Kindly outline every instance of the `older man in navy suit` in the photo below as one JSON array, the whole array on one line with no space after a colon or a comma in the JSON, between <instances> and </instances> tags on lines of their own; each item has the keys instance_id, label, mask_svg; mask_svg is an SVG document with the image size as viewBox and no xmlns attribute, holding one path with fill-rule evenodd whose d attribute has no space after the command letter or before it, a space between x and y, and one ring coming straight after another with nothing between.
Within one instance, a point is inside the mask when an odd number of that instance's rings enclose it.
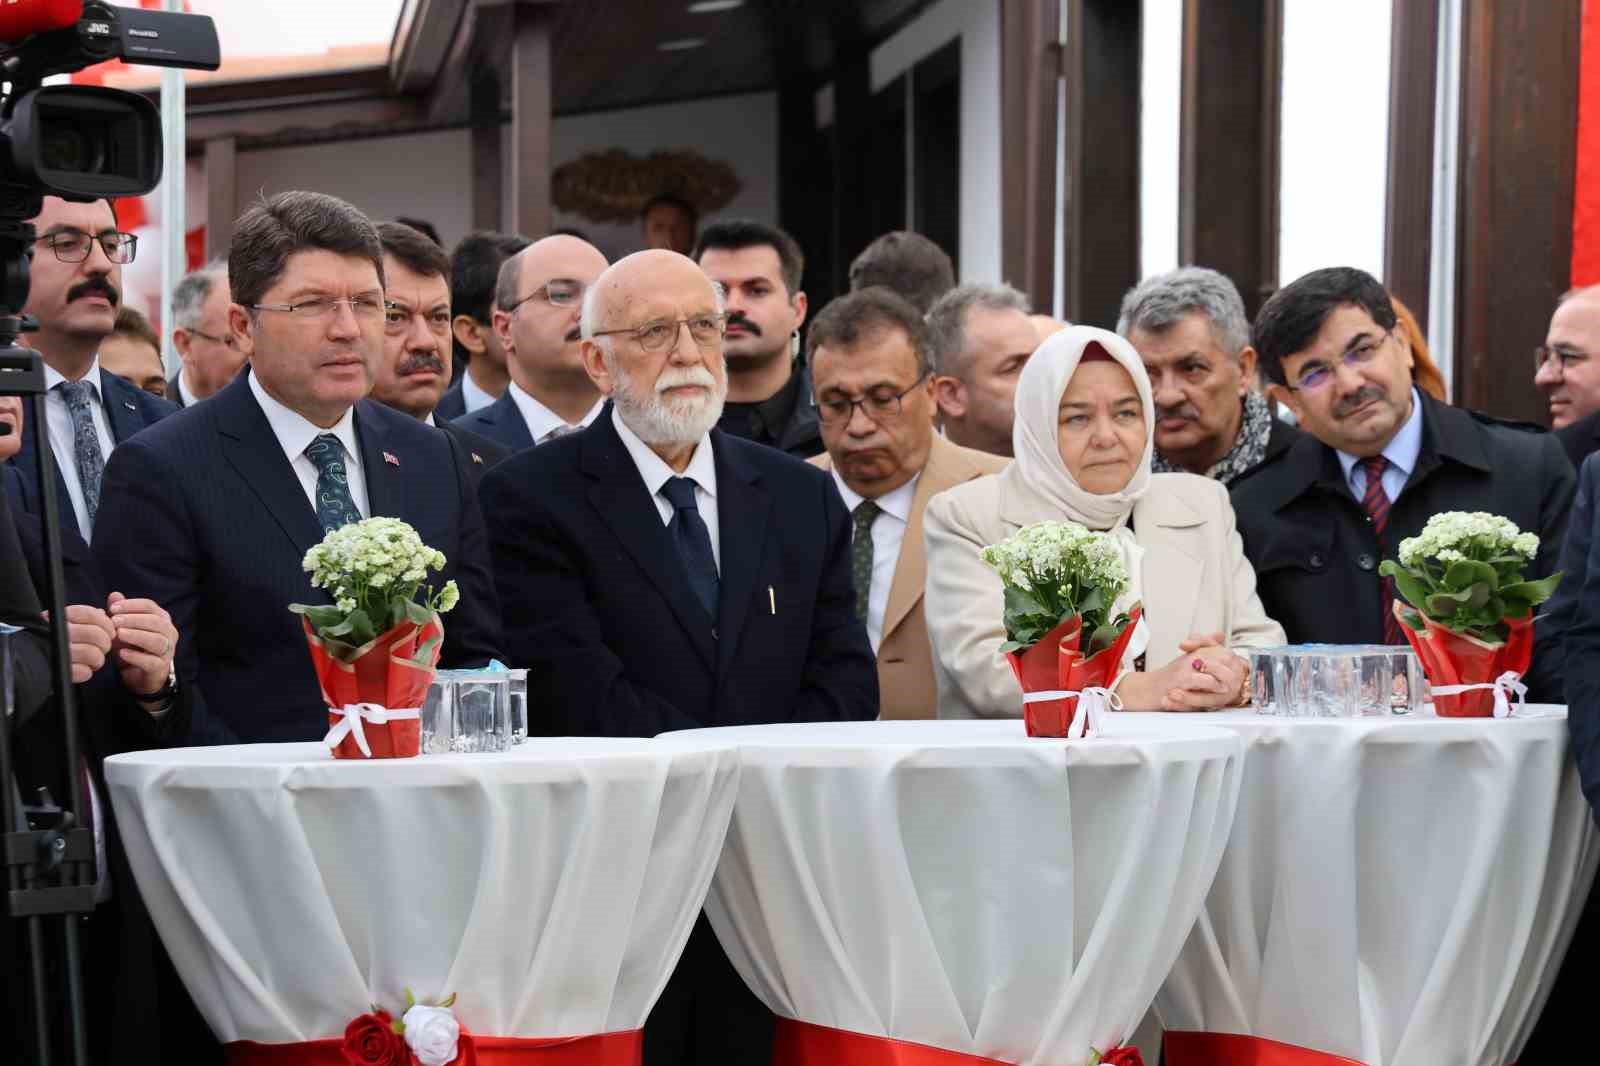
<instances>
[{"instance_id":1,"label":"older man in navy suit","mask_svg":"<svg viewBox=\"0 0 1600 1066\"><path fill-rule=\"evenodd\" d=\"M848 516L827 474L783 453L715 430L727 388L720 299L712 283L690 259L656 249L631 255L603 273L583 302L583 366L611 403L590 428L510 458L483 477L481 491L505 617L508 654L529 669L530 706L542 708L546 733L637 736L699 726L873 718L879 709L874 657L854 610ZM645 1029L646 1066L767 1062L771 1055L772 1019L736 974L702 917Z\"/></svg>"},{"instance_id":2,"label":"older man in navy suit","mask_svg":"<svg viewBox=\"0 0 1600 1066\"><path fill-rule=\"evenodd\" d=\"M133 261L138 242L133 235L118 230L114 211L106 199L83 204L47 196L34 223L37 233L26 312L38 319L39 331L24 339L43 358L48 388L46 437L52 445L58 477L57 496L86 542L90 539L98 508L104 466L113 448L179 408L142 390L127 380L100 367L98 352L103 341L113 333L121 294L121 267ZM36 515L41 507L33 474L38 427L25 425L21 450L13 461L25 472L21 508Z\"/></svg>"},{"instance_id":3,"label":"older man in navy suit","mask_svg":"<svg viewBox=\"0 0 1600 1066\"><path fill-rule=\"evenodd\" d=\"M230 252L231 331L250 359L250 370L205 403L188 409L119 448L106 470L94 553L112 586L165 606L180 632L177 665L179 686L195 686L186 736L194 743L313 740L326 733L327 717L292 602L327 603L326 593L311 587L301 559L329 530L367 516L402 518L449 561L436 581L458 580L462 601L446 620L443 666L480 665L498 654L499 618L481 518L466 462L454 438L366 398L382 348L385 318L383 255L375 227L350 204L322 194L289 191L251 206L239 219Z\"/></svg>"}]
</instances>

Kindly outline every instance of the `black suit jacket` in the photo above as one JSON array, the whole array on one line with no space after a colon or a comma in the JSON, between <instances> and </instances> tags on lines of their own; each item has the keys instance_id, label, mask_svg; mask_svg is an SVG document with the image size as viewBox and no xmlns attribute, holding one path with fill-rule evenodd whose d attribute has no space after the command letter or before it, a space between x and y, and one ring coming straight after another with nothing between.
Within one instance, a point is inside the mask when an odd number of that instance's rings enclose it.
<instances>
[{"instance_id":1,"label":"black suit jacket","mask_svg":"<svg viewBox=\"0 0 1600 1066\"><path fill-rule=\"evenodd\" d=\"M436 413L434 422L437 428L454 438L459 452L465 457L474 495L483 475L491 468L511 455L511 451L494 441L467 430L455 423L440 420Z\"/></svg>"},{"instance_id":2,"label":"black suit jacket","mask_svg":"<svg viewBox=\"0 0 1600 1066\"><path fill-rule=\"evenodd\" d=\"M465 401L462 384L462 380L459 376L454 383L443 394L433 413L436 421L441 424L460 418L466 413Z\"/></svg>"},{"instance_id":3,"label":"black suit jacket","mask_svg":"<svg viewBox=\"0 0 1600 1066\"><path fill-rule=\"evenodd\" d=\"M535 444L522 413L516 405L508 387L507 391L490 406L465 414L455 421L464 429L497 442L512 453L516 453L533 448Z\"/></svg>"},{"instance_id":4,"label":"black suit jacket","mask_svg":"<svg viewBox=\"0 0 1600 1066\"><path fill-rule=\"evenodd\" d=\"M1600 410L1553 432L1570 458L1575 469L1580 468L1589 454L1600 449Z\"/></svg>"},{"instance_id":5,"label":"black suit jacket","mask_svg":"<svg viewBox=\"0 0 1600 1066\"><path fill-rule=\"evenodd\" d=\"M186 406L183 400L182 390L180 386L180 380L182 371L181 369L167 381L167 400L181 409Z\"/></svg>"},{"instance_id":6,"label":"black suit jacket","mask_svg":"<svg viewBox=\"0 0 1600 1066\"><path fill-rule=\"evenodd\" d=\"M529 704L547 716L537 728L554 735L651 736L671 729L775 722L868 719L877 715L876 667L863 626L855 619L848 518L828 475L791 456L714 431L709 435L715 458L721 558L719 618L713 623L695 597L666 528L611 420L610 405L589 428L513 457L485 475L481 493L506 623L506 646L513 662L529 668Z\"/></svg>"},{"instance_id":7,"label":"black suit jacket","mask_svg":"<svg viewBox=\"0 0 1600 1066\"><path fill-rule=\"evenodd\" d=\"M192 743L316 740L327 732L326 712L307 652L299 617L287 611L290 603L328 603L325 593L312 588L301 564L305 553L323 538L323 529L243 374L216 395L118 448L105 472L94 553L111 584L128 596L147 596L166 607L181 635L176 664L182 684L195 687L185 733ZM363 399L354 409L371 514L402 518L449 561L430 581L457 580L462 600L445 619L444 667L480 664L499 654L499 617L481 519L464 458L451 437L384 406Z\"/></svg>"},{"instance_id":8,"label":"black suit jacket","mask_svg":"<svg viewBox=\"0 0 1600 1066\"><path fill-rule=\"evenodd\" d=\"M1569 708L1568 721L1584 791L1592 807L1600 818L1600 554L1596 554L1595 524L1600 493L1600 466L1593 457L1584 461L1561 562L1567 576L1547 612L1560 637L1565 698Z\"/></svg>"},{"instance_id":9,"label":"black suit jacket","mask_svg":"<svg viewBox=\"0 0 1600 1066\"><path fill-rule=\"evenodd\" d=\"M1570 465L1554 437L1439 403L1420 391L1423 420L1422 442L1416 467L1391 509L1382 551L1360 504L1351 493L1334 449L1305 433L1286 450L1233 482L1231 496L1247 556L1256 571L1258 591L1268 615L1282 624L1291 642L1381 643L1383 639L1382 596L1377 564L1384 558L1396 558L1400 540L1417 535L1432 515L1448 510L1485 511L1501 515L1541 537L1542 547L1528 575L1532 579L1554 572L1576 480ZM1543 652L1536 649L1532 683ZM1536 685L1535 698L1545 698Z\"/></svg>"},{"instance_id":10,"label":"black suit jacket","mask_svg":"<svg viewBox=\"0 0 1600 1066\"><path fill-rule=\"evenodd\" d=\"M177 405L143 391L127 379L100 368L102 401L115 445L119 445L149 426L180 410ZM35 452L38 440L38 428L31 417L24 421L21 451L10 461L22 474L21 510L37 515L40 511ZM64 521L76 529L68 499L66 484L59 471L62 462L73 462L73 456L57 456L56 494Z\"/></svg>"}]
</instances>

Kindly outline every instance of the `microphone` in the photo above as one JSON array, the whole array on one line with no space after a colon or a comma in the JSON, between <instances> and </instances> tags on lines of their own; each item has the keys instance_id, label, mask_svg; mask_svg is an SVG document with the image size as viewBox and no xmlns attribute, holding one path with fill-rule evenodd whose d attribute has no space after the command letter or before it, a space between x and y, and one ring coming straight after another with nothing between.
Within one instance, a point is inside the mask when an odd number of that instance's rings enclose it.
<instances>
[{"instance_id":1,"label":"microphone","mask_svg":"<svg viewBox=\"0 0 1600 1066\"><path fill-rule=\"evenodd\" d=\"M13 42L34 34L73 27L79 22L83 13L83 0L12 0L8 3L0 3L0 42Z\"/></svg>"}]
</instances>

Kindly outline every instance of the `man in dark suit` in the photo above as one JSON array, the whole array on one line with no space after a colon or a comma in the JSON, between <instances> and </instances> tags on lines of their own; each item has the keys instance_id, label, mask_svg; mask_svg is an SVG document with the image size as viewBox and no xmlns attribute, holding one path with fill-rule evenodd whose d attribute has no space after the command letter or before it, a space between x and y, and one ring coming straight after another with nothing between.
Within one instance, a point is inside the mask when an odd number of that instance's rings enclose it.
<instances>
[{"instance_id":1,"label":"man in dark suit","mask_svg":"<svg viewBox=\"0 0 1600 1066\"><path fill-rule=\"evenodd\" d=\"M1231 494L1246 552L1254 568L1263 605L1294 642L1401 643L1404 638L1391 611L1393 585L1377 574L1380 561L1396 558L1401 540L1417 535L1430 517L1442 511L1486 511L1506 517L1542 540L1529 579L1553 573L1573 496L1573 470L1554 437L1439 403L1412 386L1412 354L1384 287L1368 274L1347 267L1314 271L1273 295L1256 319L1253 338L1266 379L1279 385L1305 434L1288 449L1236 481ZM1529 681L1539 680L1540 648Z\"/></svg>"},{"instance_id":2,"label":"man in dark suit","mask_svg":"<svg viewBox=\"0 0 1600 1066\"><path fill-rule=\"evenodd\" d=\"M1588 415L1554 430L1554 434L1566 452L1575 469L1580 469L1588 455L1600 449L1600 410Z\"/></svg>"},{"instance_id":3,"label":"man in dark suit","mask_svg":"<svg viewBox=\"0 0 1600 1066\"><path fill-rule=\"evenodd\" d=\"M637 736L699 726L872 718L879 709L874 657L854 609L848 516L827 474L783 453L715 430L727 385L720 306L711 281L684 256L658 249L629 256L604 273L584 303L584 367L612 402L592 427L513 457L485 475L481 490L506 620L507 652L529 671L530 705L543 708L546 733ZM702 917L645 1030L645 1063L652 1066L767 1062L771 1055L772 1019L738 977Z\"/></svg>"},{"instance_id":4,"label":"man in dark suit","mask_svg":"<svg viewBox=\"0 0 1600 1066\"><path fill-rule=\"evenodd\" d=\"M170 611L180 633L177 668L181 686L196 686L186 733L196 743L314 740L325 734L328 721L298 618L287 610L289 603L327 603L326 593L312 589L301 560L328 530L369 515L402 518L449 561L435 581L458 580L462 601L447 618L443 666L480 664L498 655L499 619L480 514L466 461L451 437L365 398L382 351L385 317L382 250L376 232L364 215L342 200L309 192L287 192L251 206L237 222L229 260L232 332L251 360L250 370L214 397L129 442L107 466L102 506L107 517L92 548L113 586L154 600Z\"/></svg>"},{"instance_id":5,"label":"man in dark suit","mask_svg":"<svg viewBox=\"0 0 1600 1066\"><path fill-rule=\"evenodd\" d=\"M455 379L436 407L436 418L447 422L486 407L503 395L509 382L506 355L494 331L492 321L495 289L503 262L531 243L523 236L481 230L463 237L451 254L450 292L453 312L452 331Z\"/></svg>"},{"instance_id":6,"label":"man in dark suit","mask_svg":"<svg viewBox=\"0 0 1600 1066\"><path fill-rule=\"evenodd\" d=\"M229 289L226 260L215 260L186 275L175 287L172 299L172 343L182 361L181 369L169 380L167 398L182 407L192 406L218 392L237 376L245 360L228 326Z\"/></svg>"},{"instance_id":7,"label":"man in dark suit","mask_svg":"<svg viewBox=\"0 0 1600 1066\"><path fill-rule=\"evenodd\" d=\"M24 426L21 450L13 461L31 473L40 431L53 446L63 519L72 519L85 542L91 537L98 506L104 465L115 446L178 409L99 366L98 347L114 332L121 293L121 267L132 261L138 244L132 235L118 231L114 212L105 199L81 205L46 196L40 214L33 220L37 233L26 312L38 319L39 329L26 340L45 362L49 426ZM23 509L33 514L40 510L34 478L23 478Z\"/></svg>"},{"instance_id":8,"label":"man in dark suit","mask_svg":"<svg viewBox=\"0 0 1600 1066\"><path fill-rule=\"evenodd\" d=\"M437 244L411 227L392 221L376 225L384 255L387 308L383 355L378 364L371 398L451 435L467 458L475 492L477 481L488 468L511 454L503 445L436 418L436 406L451 372L449 259Z\"/></svg>"},{"instance_id":9,"label":"man in dark suit","mask_svg":"<svg viewBox=\"0 0 1600 1066\"><path fill-rule=\"evenodd\" d=\"M465 416L459 423L468 430L493 439L515 452L543 444L587 426L597 418L604 402L582 365L578 320L585 291L607 267L605 257L586 241L567 235L554 235L536 242L503 263L497 285L494 316L495 332L506 355L511 380L503 395L494 404Z\"/></svg>"}]
</instances>

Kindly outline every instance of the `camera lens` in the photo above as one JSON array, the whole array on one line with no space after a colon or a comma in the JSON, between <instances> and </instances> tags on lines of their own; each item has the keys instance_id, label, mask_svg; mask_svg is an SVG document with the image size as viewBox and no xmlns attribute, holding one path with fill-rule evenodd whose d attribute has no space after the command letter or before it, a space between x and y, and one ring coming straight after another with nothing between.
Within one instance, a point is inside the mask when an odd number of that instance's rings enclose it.
<instances>
[{"instance_id":1,"label":"camera lens","mask_svg":"<svg viewBox=\"0 0 1600 1066\"><path fill-rule=\"evenodd\" d=\"M87 137L79 130L63 126L56 126L49 130L40 146L41 162L51 169L77 173L98 173L104 169L104 157L103 144Z\"/></svg>"}]
</instances>

